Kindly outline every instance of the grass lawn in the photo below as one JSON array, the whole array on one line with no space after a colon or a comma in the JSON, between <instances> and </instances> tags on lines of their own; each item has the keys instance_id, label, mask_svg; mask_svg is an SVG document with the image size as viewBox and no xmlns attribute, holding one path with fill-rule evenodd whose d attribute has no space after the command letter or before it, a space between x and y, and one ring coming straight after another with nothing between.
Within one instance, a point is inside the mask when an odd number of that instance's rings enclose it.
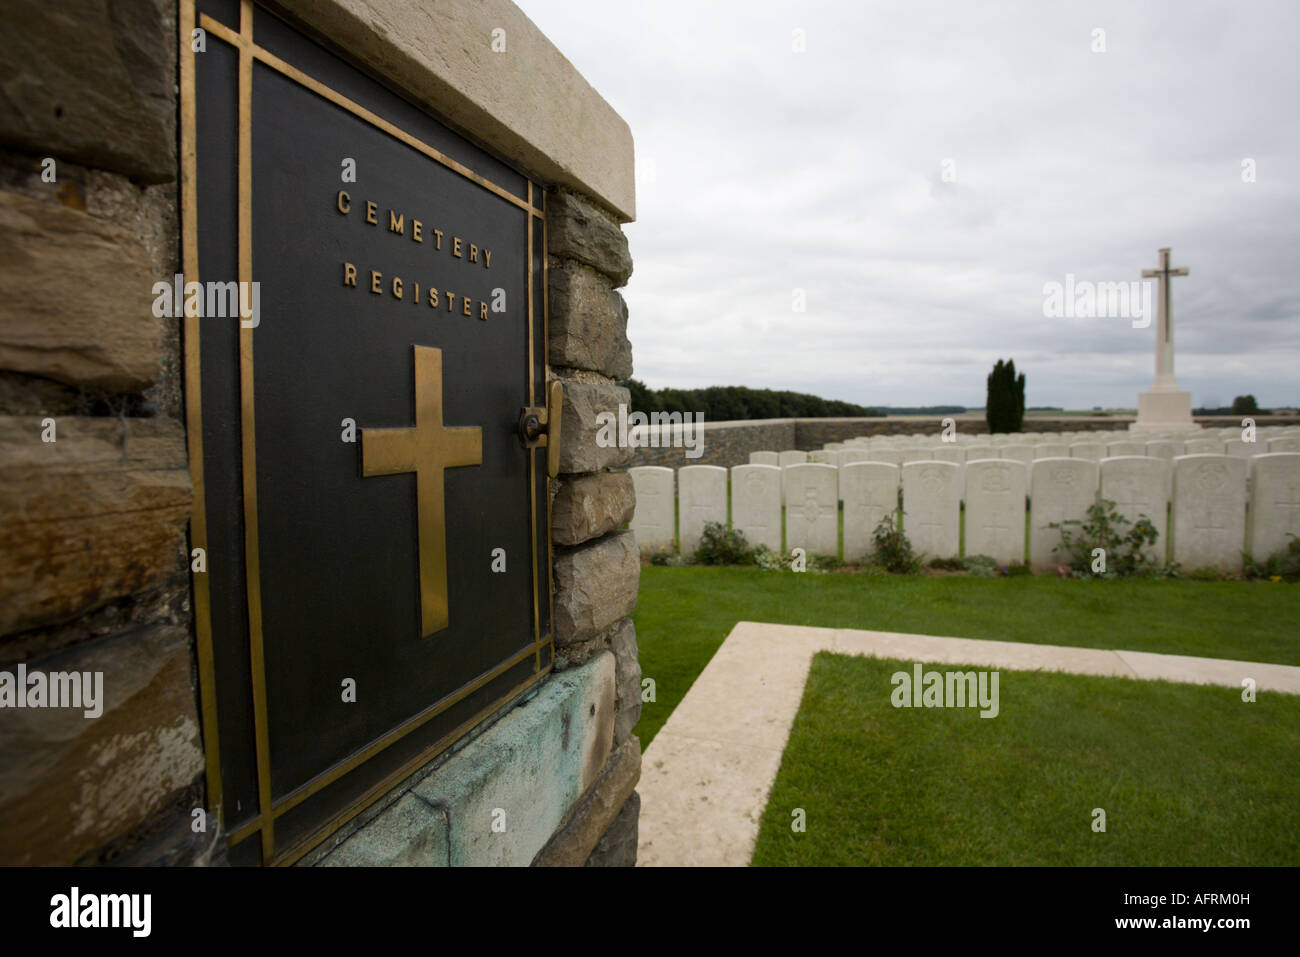
<instances>
[{"instance_id":1,"label":"grass lawn","mask_svg":"<svg viewBox=\"0 0 1300 957\"><path fill-rule=\"evenodd\" d=\"M907 576L883 577L846 573L789 573L737 567L642 567L638 608L634 613L643 675L655 681L656 701L644 703L637 732L647 746L737 621L853 628L1300 664L1300 587L1268 582L1202 582L1182 580L1065 580L1048 576L999 578Z\"/></svg>"},{"instance_id":2,"label":"grass lawn","mask_svg":"<svg viewBox=\"0 0 1300 957\"><path fill-rule=\"evenodd\" d=\"M763 818L753 861L760 865L1300 865L1300 696L1264 693L1253 703L1243 703L1238 689L1034 672L1000 671L1000 713L985 720L972 708L893 708L890 674L913 667L909 662L821 654L815 655L808 685ZM806 832L794 834L791 825L795 807L806 812ZM1092 831L1093 808L1106 811L1106 833ZM952 665L926 665L928 670L958 670Z\"/></svg>"}]
</instances>

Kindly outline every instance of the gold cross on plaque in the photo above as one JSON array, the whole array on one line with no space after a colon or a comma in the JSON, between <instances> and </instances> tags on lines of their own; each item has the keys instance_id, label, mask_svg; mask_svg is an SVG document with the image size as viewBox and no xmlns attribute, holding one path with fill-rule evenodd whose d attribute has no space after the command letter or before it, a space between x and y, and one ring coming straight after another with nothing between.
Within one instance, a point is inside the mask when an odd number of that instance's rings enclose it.
<instances>
[{"instance_id":1,"label":"gold cross on plaque","mask_svg":"<svg viewBox=\"0 0 1300 957\"><path fill-rule=\"evenodd\" d=\"M482 464L482 429L477 427L444 428L442 405L442 351L436 348L414 345L415 394L415 427L403 429L361 429L362 472L364 477L416 472L422 635L427 637L449 626L444 485L444 469Z\"/></svg>"}]
</instances>

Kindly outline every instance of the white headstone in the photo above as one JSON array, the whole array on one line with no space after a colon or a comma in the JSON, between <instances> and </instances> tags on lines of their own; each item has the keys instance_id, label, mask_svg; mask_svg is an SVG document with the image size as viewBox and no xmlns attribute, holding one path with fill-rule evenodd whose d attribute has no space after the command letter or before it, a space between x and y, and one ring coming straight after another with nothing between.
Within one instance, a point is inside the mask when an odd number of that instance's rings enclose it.
<instances>
[{"instance_id":1,"label":"white headstone","mask_svg":"<svg viewBox=\"0 0 1300 957\"><path fill-rule=\"evenodd\" d=\"M1271 452L1254 458L1252 464L1253 480L1253 495L1251 505L1251 534L1249 546L1253 558L1261 563L1274 553L1289 549L1292 534L1300 539L1300 452Z\"/></svg>"},{"instance_id":2,"label":"white headstone","mask_svg":"<svg viewBox=\"0 0 1300 957\"><path fill-rule=\"evenodd\" d=\"M1069 447L1063 443L1057 442L1043 442L1034 446L1034 459L1069 457Z\"/></svg>"},{"instance_id":3,"label":"white headstone","mask_svg":"<svg viewBox=\"0 0 1300 957\"><path fill-rule=\"evenodd\" d=\"M676 537L675 526L674 469L655 466L632 467L628 470L633 482L636 499L635 511L629 526L634 533L637 544L640 548L671 548Z\"/></svg>"},{"instance_id":4,"label":"white headstone","mask_svg":"<svg viewBox=\"0 0 1300 957\"><path fill-rule=\"evenodd\" d=\"M1245 442L1239 436L1225 441L1225 453L1232 456L1242 458L1250 458L1267 450L1266 444L1258 441L1252 442Z\"/></svg>"},{"instance_id":5,"label":"white headstone","mask_svg":"<svg viewBox=\"0 0 1300 957\"><path fill-rule=\"evenodd\" d=\"M823 449L813 451L808 454L808 462L836 465L835 455L837 454L833 451Z\"/></svg>"},{"instance_id":6,"label":"white headstone","mask_svg":"<svg viewBox=\"0 0 1300 957\"><path fill-rule=\"evenodd\" d=\"M808 460L808 452L797 450L789 450L779 453L778 465L784 469L785 467L797 464L805 464ZM784 496L784 484L783 487L783 502L785 501Z\"/></svg>"},{"instance_id":7,"label":"white headstone","mask_svg":"<svg viewBox=\"0 0 1300 957\"><path fill-rule=\"evenodd\" d=\"M775 465L753 464L733 467L731 471L732 527L743 533L750 545L764 545L776 552L781 552L781 500L782 470Z\"/></svg>"},{"instance_id":8,"label":"white headstone","mask_svg":"<svg viewBox=\"0 0 1300 957\"><path fill-rule=\"evenodd\" d=\"M1170 461L1177 456L1182 454L1182 443L1171 440L1153 440L1146 443L1145 455Z\"/></svg>"},{"instance_id":9,"label":"white headstone","mask_svg":"<svg viewBox=\"0 0 1300 957\"><path fill-rule=\"evenodd\" d=\"M802 548L809 553L838 557L838 494L837 469L833 466L817 463L787 466L785 470L786 514L786 545L788 549Z\"/></svg>"},{"instance_id":10,"label":"white headstone","mask_svg":"<svg viewBox=\"0 0 1300 957\"><path fill-rule=\"evenodd\" d=\"M978 442L967 446L965 449L965 461L970 461L975 459L998 458L998 451L996 447L987 442Z\"/></svg>"},{"instance_id":11,"label":"white headstone","mask_svg":"<svg viewBox=\"0 0 1300 957\"><path fill-rule=\"evenodd\" d=\"M1076 442L1069 445L1069 453L1070 457L1090 460L1099 462L1102 458L1106 457L1106 446L1099 442Z\"/></svg>"},{"instance_id":12,"label":"white headstone","mask_svg":"<svg viewBox=\"0 0 1300 957\"><path fill-rule=\"evenodd\" d=\"M954 444L947 444L945 445L931 448L931 458L937 461L941 461L954 462L960 464L965 462L967 455L965 449Z\"/></svg>"},{"instance_id":13,"label":"white headstone","mask_svg":"<svg viewBox=\"0 0 1300 957\"><path fill-rule=\"evenodd\" d=\"M965 465L965 491L966 513L965 554L970 555L988 555L1003 563L1024 561L1025 553L1026 465L1022 462L1009 459L970 461Z\"/></svg>"},{"instance_id":14,"label":"white headstone","mask_svg":"<svg viewBox=\"0 0 1300 957\"><path fill-rule=\"evenodd\" d=\"M697 466L680 467L677 476L679 489L680 511L680 552L684 555L692 555L698 547L705 525L710 522L727 523L727 470L719 466Z\"/></svg>"},{"instance_id":15,"label":"white headstone","mask_svg":"<svg viewBox=\"0 0 1300 957\"><path fill-rule=\"evenodd\" d=\"M1225 441L1220 438L1197 438L1184 441L1184 451L1186 455L1199 454L1225 454Z\"/></svg>"},{"instance_id":16,"label":"white headstone","mask_svg":"<svg viewBox=\"0 0 1300 957\"><path fill-rule=\"evenodd\" d=\"M1120 441L1107 443L1107 457L1132 456L1145 456L1146 452L1145 443L1137 441Z\"/></svg>"},{"instance_id":17,"label":"white headstone","mask_svg":"<svg viewBox=\"0 0 1300 957\"><path fill-rule=\"evenodd\" d=\"M869 451L870 456L869 461L882 462L896 465L900 464L902 452L899 448L891 446L873 446Z\"/></svg>"},{"instance_id":18,"label":"white headstone","mask_svg":"<svg viewBox=\"0 0 1300 957\"><path fill-rule=\"evenodd\" d=\"M1177 457L1173 463L1173 559L1186 569L1215 568L1225 572L1240 572L1245 544L1245 521L1248 463L1241 457L1208 454Z\"/></svg>"},{"instance_id":19,"label":"white headstone","mask_svg":"<svg viewBox=\"0 0 1300 957\"><path fill-rule=\"evenodd\" d=\"M1278 437L1270 438L1268 442L1268 453L1300 453L1300 436L1283 435Z\"/></svg>"},{"instance_id":20,"label":"white headstone","mask_svg":"<svg viewBox=\"0 0 1300 957\"><path fill-rule=\"evenodd\" d=\"M1034 571L1050 570L1067 563L1067 556L1062 552L1053 551L1061 542L1061 530L1048 527L1052 523L1087 519L1087 510L1096 500L1099 471L1098 463L1090 459L1069 457L1036 460L1031 469L1030 492L1031 504L1029 558Z\"/></svg>"},{"instance_id":21,"label":"white headstone","mask_svg":"<svg viewBox=\"0 0 1300 957\"><path fill-rule=\"evenodd\" d=\"M960 536L959 526L960 492L958 480L963 467L954 463L932 461L911 463L902 467L903 509L903 528L915 551L929 558L952 558L958 556Z\"/></svg>"},{"instance_id":22,"label":"white headstone","mask_svg":"<svg viewBox=\"0 0 1300 957\"><path fill-rule=\"evenodd\" d=\"M892 464L875 462L859 462L843 466L840 471L840 492L844 505L844 561L859 561L873 552L873 533L885 515L896 516L900 469Z\"/></svg>"},{"instance_id":23,"label":"white headstone","mask_svg":"<svg viewBox=\"0 0 1300 957\"><path fill-rule=\"evenodd\" d=\"M756 451L749 454L749 464L754 465L762 465L779 466L779 454L773 451Z\"/></svg>"},{"instance_id":24,"label":"white headstone","mask_svg":"<svg viewBox=\"0 0 1300 957\"><path fill-rule=\"evenodd\" d=\"M932 459L932 453L930 449L925 447L910 446L902 449L900 457L900 464L910 461L927 461Z\"/></svg>"},{"instance_id":25,"label":"white headstone","mask_svg":"<svg viewBox=\"0 0 1300 957\"><path fill-rule=\"evenodd\" d=\"M1160 459L1142 456L1106 457L1100 462L1100 498L1115 502L1117 511L1131 523L1122 527L1126 534L1142 515L1149 519L1159 535L1155 544L1144 549L1147 554L1163 565L1168 541L1167 513L1170 463Z\"/></svg>"},{"instance_id":26,"label":"white headstone","mask_svg":"<svg viewBox=\"0 0 1300 957\"><path fill-rule=\"evenodd\" d=\"M851 464L857 462L870 461L870 452L864 448L851 448L846 450L842 453L841 460L841 465Z\"/></svg>"}]
</instances>

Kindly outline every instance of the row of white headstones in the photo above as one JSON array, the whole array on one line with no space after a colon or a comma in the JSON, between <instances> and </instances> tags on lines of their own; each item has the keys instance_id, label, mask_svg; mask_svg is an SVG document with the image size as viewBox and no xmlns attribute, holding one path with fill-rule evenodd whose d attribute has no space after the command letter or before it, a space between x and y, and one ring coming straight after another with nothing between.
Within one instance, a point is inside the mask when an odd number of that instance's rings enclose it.
<instances>
[{"instance_id":1,"label":"row of white headstones","mask_svg":"<svg viewBox=\"0 0 1300 957\"><path fill-rule=\"evenodd\" d=\"M1288 546L1290 535L1300 536L1300 430L1270 429L1243 439L1240 429L1229 435L1166 436L1143 442L1087 432L1090 440L1065 444L1052 436L954 437L956 441L936 443L934 437L849 440L817 451L754 452L746 466L633 467L637 506L631 525L642 548L695 552L706 523L731 524L751 543L778 551L784 549L839 556L839 511L843 510L843 557L846 562L868 559L873 551L873 534L882 519L902 508L901 526L915 549L928 559L987 554L1002 563L1027 561L1038 571L1063 565L1060 531L1050 524L1086 519L1089 506L1099 499L1112 500L1129 523L1148 517L1160 536L1150 553L1158 562L1175 561L1186 569L1215 568L1225 572L1240 572L1247 550L1259 561Z\"/></svg>"}]
</instances>

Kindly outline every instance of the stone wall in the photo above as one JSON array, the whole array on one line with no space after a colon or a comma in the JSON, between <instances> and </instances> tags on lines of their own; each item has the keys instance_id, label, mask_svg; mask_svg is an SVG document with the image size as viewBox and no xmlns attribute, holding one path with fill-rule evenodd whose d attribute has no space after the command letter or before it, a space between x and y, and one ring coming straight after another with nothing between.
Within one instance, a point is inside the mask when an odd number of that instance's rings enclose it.
<instances>
[{"instance_id":1,"label":"stone wall","mask_svg":"<svg viewBox=\"0 0 1300 957\"><path fill-rule=\"evenodd\" d=\"M180 323L152 315L152 283L179 273L176 6L164 0L113 3L16 1L8 19L23 26L0 35L0 197L0 670L104 672L103 716L51 709L0 711L0 864L222 864L225 838L210 815L206 832L195 833L193 811L208 806L189 572L188 524L192 499L184 417ZM369 825L383 820L393 863L427 862L428 808L453 799L448 770L488 738L548 742L559 733L546 722L562 719L566 749L573 730L582 760L554 790L563 800L535 819L538 864L632 864L638 811L640 675L632 621L640 568L627 523L634 503L625 450L599 448L592 425L596 414L628 399L614 383L632 372L622 287L632 270L622 223L634 214L630 131L513 4L500 0L476 4L469 19L448 21L439 41L473 59L497 22L510 25L512 49L547 65L545 83L515 61L516 74L566 103L515 122L522 100L507 84L482 83L483 64L461 63L458 72L418 53L429 35L416 12L446 18L442 5L330 0L289 5L380 73L428 95L429 103L484 132L481 138L521 165L567 185L548 194L550 364L565 393L560 478L552 481L557 672L381 800L302 863L320 862ZM586 183L604 202L574 191Z\"/></svg>"},{"instance_id":2,"label":"stone wall","mask_svg":"<svg viewBox=\"0 0 1300 957\"><path fill-rule=\"evenodd\" d=\"M687 465L713 465L727 468L748 463L750 453L755 451L818 450L826 444L858 437L923 433L935 436L937 442L943 428L943 417L889 417L885 418L824 418L776 419L704 423L703 455L689 460L681 446L672 446L665 430L660 446L632 449L628 467L659 466L675 468ZM1040 432L1087 432L1126 429L1135 419L1122 417L1026 418L1025 429ZM965 434L987 434L987 427L983 418L955 418L956 431ZM1300 424L1300 416L1257 415L1253 417L1258 426ZM1240 416L1196 417L1196 423L1209 428L1240 425Z\"/></svg>"},{"instance_id":3,"label":"stone wall","mask_svg":"<svg viewBox=\"0 0 1300 957\"><path fill-rule=\"evenodd\" d=\"M8 16L23 27L0 34L0 82L10 93L0 99L0 494L0 670L104 672L103 716L88 720L79 710L5 710L0 719L0 863L196 863L210 859L220 835L191 831L191 809L204 806L204 772L190 615L187 533L191 496L179 374L179 324L153 317L151 282L179 270L176 188L176 19L173 5L142 0L116 5L20 1Z\"/></svg>"}]
</instances>

